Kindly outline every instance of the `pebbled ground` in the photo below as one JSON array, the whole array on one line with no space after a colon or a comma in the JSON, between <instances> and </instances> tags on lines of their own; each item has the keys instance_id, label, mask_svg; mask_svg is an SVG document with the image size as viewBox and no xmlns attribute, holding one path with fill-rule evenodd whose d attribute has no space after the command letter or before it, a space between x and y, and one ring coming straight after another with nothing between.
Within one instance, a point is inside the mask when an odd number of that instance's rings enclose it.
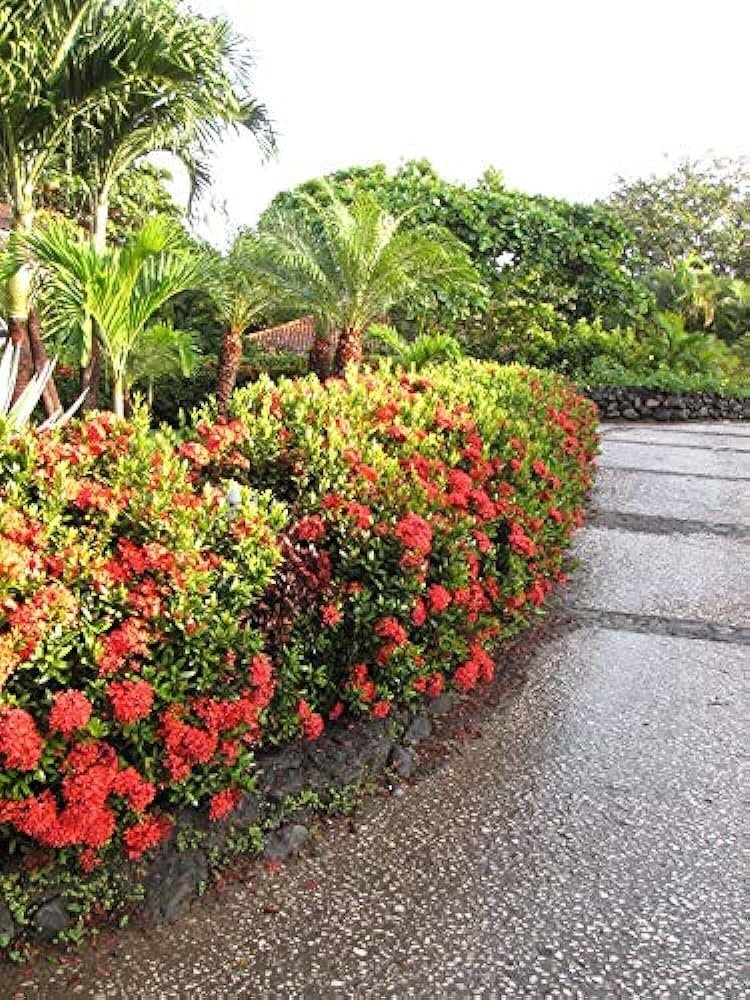
<instances>
[{"instance_id":1,"label":"pebbled ground","mask_svg":"<svg viewBox=\"0 0 750 1000\"><path fill-rule=\"evenodd\" d=\"M69 965L17 970L1 997L185 998L504 997L747 997L747 864L743 852L742 768L747 762L746 726L750 672L747 588L750 571L750 539L730 527L750 524L750 428L745 425L688 425L671 427L606 426L596 525L582 531L577 551L584 564L563 603L572 623L540 646L530 660L510 669L493 705L476 725L448 721L445 736L456 744L441 765L394 795L369 800L349 825L342 822L298 861L198 903L183 922L147 933L129 930ZM692 522L688 534L672 524L681 518ZM675 483L675 503L670 505L667 482Z\"/></svg>"}]
</instances>

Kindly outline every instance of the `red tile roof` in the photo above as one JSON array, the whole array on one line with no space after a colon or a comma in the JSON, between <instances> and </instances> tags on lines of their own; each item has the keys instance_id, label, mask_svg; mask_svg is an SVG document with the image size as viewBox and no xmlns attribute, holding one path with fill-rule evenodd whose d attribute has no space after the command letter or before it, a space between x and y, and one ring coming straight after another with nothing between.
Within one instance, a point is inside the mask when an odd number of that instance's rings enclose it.
<instances>
[{"instance_id":1,"label":"red tile roof","mask_svg":"<svg viewBox=\"0 0 750 1000\"><path fill-rule=\"evenodd\" d=\"M301 354L308 354L312 346L315 330L314 320L312 316L307 316L281 325L255 332L250 335L251 339L272 350L283 350Z\"/></svg>"},{"instance_id":2,"label":"red tile roof","mask_svg":"<svg viewBox=\"0 0 750 1000\"><path fill-rule=\"evenodd\" d=\"M9 205L0 203L0 231L10 231L12 224L12 211Z\"/></svg>"}]
</instances>

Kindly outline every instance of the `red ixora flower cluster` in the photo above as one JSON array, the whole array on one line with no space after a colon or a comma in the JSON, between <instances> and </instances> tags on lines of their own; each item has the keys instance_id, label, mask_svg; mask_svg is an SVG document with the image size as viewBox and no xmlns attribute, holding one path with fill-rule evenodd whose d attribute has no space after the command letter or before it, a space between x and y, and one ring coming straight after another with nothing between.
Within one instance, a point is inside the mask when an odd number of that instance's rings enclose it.
<instances>
[{"instance_id":1,"label":"red ixora flower cluster","mask_svg":"<svg viewBox=\"0 0 750 1000\"><path fill-rule=\"evenodd\" d=\"M112 705L114 718L123 725L131 725L148 717L152 709L155 695L153 687L148 681L141 679L132 680L114 681L108 685L107 693Z\"/></svg>"},{"instance_id":2,"label":"red ixora flower cluster","mask_svg":"<svg viewBox=\"0 0 750 1000\"><path fill-rule=\"evenodd\" d=\"M297 705L297 711L304 735L308 740L313 741L317 740L323 732L325 725L323 718L320 714L312 710L310 706L306 700L300 699Z\"/></svg>"},{"instance_id":3,"label":"red ixora flower cluster","mask_svg":"<svg viewBox=\"0 0 750 1000\"><path fill-rule=\"evenodd\" d=\"M51 732L60 732L65 738L69 739L79 730L85 728L92 716L92 706L89 700L82 692L71 689L57 693L54 698L48 721L48 727Z\"/></svg>"}]
</instances>

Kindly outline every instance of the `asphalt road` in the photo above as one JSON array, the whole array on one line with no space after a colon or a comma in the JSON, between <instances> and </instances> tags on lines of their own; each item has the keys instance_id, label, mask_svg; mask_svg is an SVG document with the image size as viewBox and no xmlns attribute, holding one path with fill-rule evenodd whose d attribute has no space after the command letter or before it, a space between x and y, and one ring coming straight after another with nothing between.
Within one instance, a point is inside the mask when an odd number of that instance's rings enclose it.
<instances>
[{"instance_id":1,"label":"asphalt road","mask_svg":"<svg viewBox=\"0 0 750 1000\"><path fill-rule=\"evenodd\" d=\"M743 788L750 658L750 426L606 426L595 513L577 543L582 566L562 602L571 623L540 645L477 727L444 761L395 795L371 799L349 829L337 825L297 861L198 903L181 923L146 933L131 930L68 966L45 965L14 974L8 997L178 998L748 997L746 860L742 856Z\"/></svg>"}]
</instances>

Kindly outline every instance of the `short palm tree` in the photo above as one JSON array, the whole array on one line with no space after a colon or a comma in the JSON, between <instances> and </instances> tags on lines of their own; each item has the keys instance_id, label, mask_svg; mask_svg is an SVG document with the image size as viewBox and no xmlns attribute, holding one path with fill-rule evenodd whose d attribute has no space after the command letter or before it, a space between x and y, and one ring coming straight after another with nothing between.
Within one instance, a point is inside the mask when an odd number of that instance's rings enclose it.
<instances>
[{"instance_id":1,"label":"short palm tree","mask_svg":"<svg viewBox=\"0 0 750 1000\"><path fill-rule=\"evenodd\" d=\"M478 277L462 244L443 230L405 228L405 216L393 217L368 194L359 194L350 206L342 203L328 187L321 200L306 196L304 213L282 208L268 218L259 234L252 265L276 293L280 304L288 305L305 315L314 315L318 332L311 362L320 375L327 373L331 348L335 348L334 369L341 373L348 363L362 360L363 334L373 322L382 321L394 306L428 300L437 293L478 285Z\"/></svg>"},{"instance_id":2,"label":"short palm tree","mask_svg":"<svg viewBox=\"0 0 750 1000\"><path fill-rule=\"evenodd\" d=\"M268 284L260 278L255 266L258 245L251 233L239 234L227 255L215 255L207 271L204 286L211 298L219 320L224 328L220 350L217 386L217 400L219 412L222 417L226 416L230 397L235 386L243 351L243 339L249 327L273 306L274 298Z\"/></svg>"},{"instance_id":3,"label":"short palm tree","mask_svg":"<svg viewBox=\"0 0 750 1000\"><path fill-rule=\"evenodd\" d=\"M160 378L174 376L190 377L200 363L202 356L196 333L188 330L179 330L167 323L157 322L145 328L136 343L129 362L127 390L136 387L145 387L147 406L153 406L156 381Z\"/></svg>"},{"instance_id":4,"label":"short palm tree","mask_svg":"<svg viewBox=\"0 0 750 1000\"><path fill-rule=\"evenodd\" d=\"M455 337L441 332L421 334L411 341L400 335L395 327L383 324L376 324L367 331L367 336L384 344L390 354L400 365L409 370L417 371L431 363L457 360L464 356L464 350L461 344Z\"/></svg>"},{"instance_id":5,"label":"short palm tree","mask_svg":"<svg viewBox=\"0 0 750 1000\"><path fill-rule=\"evenodd\" d=\"M63 340L67 338L81 344L97 336L111 376L114 412L119 416L124 416L126 392L133 375L135 354L144 337L149 337L150 322L155 313L174 296L199 284L203 268L201 257L186 246L184 232L171 221L156 217L148 221L126 246L108 249L99 254L81 230L77 240L71 240L69 225L57 222L38 228L25 241L25 247L37 261L46 305L45 317L51 332Z\"/></svg>"}]
</instances>

